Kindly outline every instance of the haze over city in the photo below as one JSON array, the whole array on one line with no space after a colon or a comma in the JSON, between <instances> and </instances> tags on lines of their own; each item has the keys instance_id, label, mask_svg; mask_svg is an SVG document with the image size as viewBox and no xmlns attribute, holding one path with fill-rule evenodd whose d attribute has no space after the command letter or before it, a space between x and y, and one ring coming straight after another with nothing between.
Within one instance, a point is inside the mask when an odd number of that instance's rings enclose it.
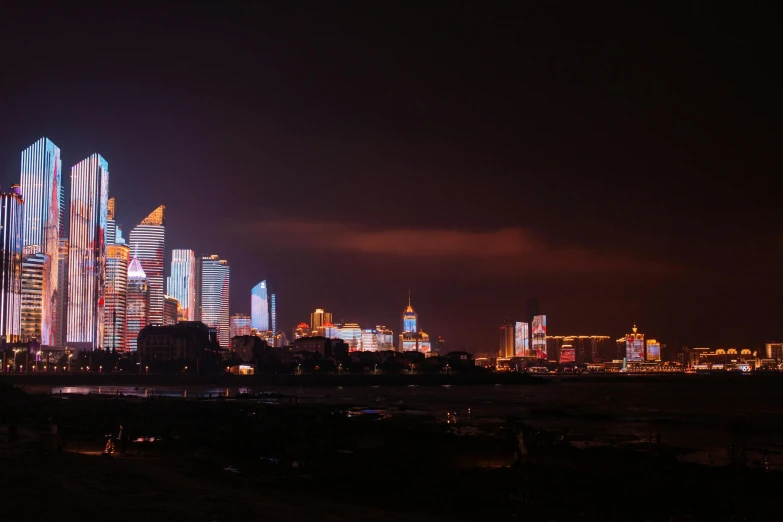
<instances>
[{"instance_id":1,"label":"haze over city","mask_svg":"<svg viewBox=\"0 0 783 522\"><path fill-rule=\"evenodd\" d=\"M773 17L757 12L734 16L719 10L667 13L660 7L601 12L597 6L520 6L513 2L439 10L436 5L386 9L361 3L265 6L227 3L221 7L160 8L154 11L104 9L14 10L0 22L3 81L0 87L0 186L18 183L20 152L43 135L61 148L66 192L70 167L96 151L110 163L110 195L117 198L117 220L127 232L159 205L167 205L167 249L190 248L199 253L217 253L231 264L231 312L250 312L250 287L265 279L276 294L280 329L290 330L318 306L342 321L397 327L410 290L423 330L475 351L497 349L497 327L507 317L526 321L526 301L537 297L552 334L624 335L633 323L663 342L710 346L754 346L781 337L781 226L778 208L779 134L772 132L780 107L768 103L775 80L769 66Z\"/></svg>"}]
</instances>

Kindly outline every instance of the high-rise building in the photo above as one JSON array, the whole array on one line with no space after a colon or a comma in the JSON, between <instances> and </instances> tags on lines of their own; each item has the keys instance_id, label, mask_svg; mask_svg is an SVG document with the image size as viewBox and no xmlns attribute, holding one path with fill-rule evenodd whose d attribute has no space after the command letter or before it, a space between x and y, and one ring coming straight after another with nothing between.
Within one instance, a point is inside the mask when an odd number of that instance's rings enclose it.
<instances>
[{"instance_id":1,"label":"high-rise building","mask_svg":"<svg viewBox=\"0 0 783 522\"><path fill-rule=\"evenodd\" d=\"M105 262L106 231L108 207L108 191L109 181L108 162L98 154L94 154L71 167L71 182L68 280L67 344L81 350L95 350L103 347Z\"/></svg>"},{"instance_id":2,"label":"high-rise building","mask_svg":"<svg viewBox=\"0 0 783 522\"><path fill-rule=\"evenodd\" d=\"M655 339L646 339L646 361L661 361L661 344Z\"/></svg>"},{"instance_id":3,"label":"high-rise building","mask_svg":"<svg viewBox=\"0 0 783 522\"><path fill-rule=\"evenodd\" d=\"M137 349L137 341L140 331L149 324L150 295L148 282L144 271L139 260L133 257L128 266L127 277L128 281L126 323L125 349L130 352L135 352Z\"/></svg>"},{"instance_id":4,"label":"high-rise building","mask_svg":"<svg viewBox=\"0 0 783 522\"><path fill-rule=\"evenodd\" d=\"M346 342L351 352L360 350L362 341L362 331L358 324L354 323L346 323L339 329L339 338Z\"/></svg>"},{"instance_id":5,"label":"high-rise building","mask_svg":"<svg viewBox=\"0 0 783 522\"><path fill-rule=\"evenodd\" d=\"M499 345L498 356L506 358L515 356L515 338L516 334L515 327L515 323L506 319L500 328Z\"/></svg>"},{"instance_id":6,"label":"high-rise building","mask_svg":"<svg viewBox=\"0 0 783 522\"><path fill-rule=\"evenodd\" d=\"M19 340L21 333L21 288L23 245L23 228L24 204L19 186L15 184L8 193L0 193L0 341L15 342Z\"/></svg>"},{"instance_id":7,"label":"high-rise building","mask_svg":"<svg viewBox=\"0 0 783 522\"><path fill-rule=\"evenodd\" d=\"M167 280L167 294L177 299L180 305L180 320L189 321L196 321L196 262L193 250L183 249L172 249L171 274Z\"/></svg>"},{"instance_id":8,"label":"high-rise building","mask_svg":"<svg viewBox=\"0 0 783 522\"><path fill-rule=\"evenodd\" d=\"M637 362L644 361L645 357L645 349L644 334L639 333L635 323L632 329L632 333L626 335L626 344L625 357L628 362Z\"/></svg>"},{"instance_id":9,"label":"high-rise building","mask_svg":"<svg viewBox=\"0 0 783 522\"><path fill-rule=\"evenodd\" d=\"M37 251L38 245L23 247L21 291L21 340L27 342L32 340L41 341L41 330L43 309L42 304L44 288L45 271L49 264L46 254Z\"/></svg>"},{"instance_id":10,"label":"high-rise building","mask_svg":"<svg viewBox=\"0 0 783 522\"><path fill-rule=\"evenodd\" d=\"M532 327L532 347L531 345L532 355L540 359L548 359L547 346L547 334L546 315L538 315L533 316Z\"/></svg>"},{"instance_id":11,"label":"high-rise building","mask_svg":"<svg viewBox=\"0 0 783 522\"><path fill-rule=\"evenodd\" d=\"M55 325L55 345L62 348L66 345L68 289L68 266L69 244L68 239L61 238L58 243L58 254L57 258L58 268L58 282L57 305L57 311Z\"/></svg>"},{"instance_id":12,"label":"high-rise building","mask_svg":"<svg viewBox=\"0 0 783 522\"><path fill-rule=\"evenodd\" d=\"M181 306L179 302L175 297L163 294L163 325L166 326L176 325L179 321Z\"/></svg>"},{"instance_id":13,"label":"high-rise building","mask_svg":"<svg viewBox=\"0 0 783 522\"><path fill-rule=\"evenodd\" d=\"M377 331L372 329L364 329L361 334L361 340L360 349L363 351L368 351L375 352L379 350L378 344L378 340Z\"/></svg>"},{"instance_id":14,"label":"high-rise building","mask_svg":"<svg viewBox=\"0 0 783 522\"><path fill-rule=\"evenodd\" d=\"M237 336L242 336L251 335L252 325L251 327L252 320L251 316L243 313L234 313L230 319L230 336L232 339Z\"/></svg>"},{"instance_id":15,"label":"high-rise building","mask_svg":"<svg viewBox=\"0 0 783 522\"><path fill-rule=\"evenodd\" d=\"M410 296L409 294L409 302L401 317L401 325L402 331L399 337L399 351L416 351L431 355L431 344L428 334L422 331L419 323L417 314L411 305Z\"/></svg>"},{"instance_id":16,"label":"high-rise building","mask_svg":"<svg viewBox=\"0 0 783 522\"><path fill-rule=\"evenodd\" d=\"M106 239L107 246L115 244L117 239L117 226L115 218L115 198L111 197L108 201L107 210L107 216Z\"/></svg>"},{"instance_id":17,"label":"high-rise building","mask_svg":"<svg viewBox=\"0 0 783 522\"><path fill-rule=\"evenodd\" d=\"M778 361L783 360L783 343L779 342L769 342L765 343L765 347L766 357L769 359L774 359Z\"/></svg>"},{"instance_id":18,"label":"high-rise building","mask_svg":"<svg viewBox=\"0 0 783 522\"><path fill-rule=\"evenodd\" d=\"M271 329L274 333L276 337L278 333L277 327L278 328L276 309L276 294L272 293L270 297L270 307L271 325Z\"/></svg>"},{"instance_id":19,"label":"high-rise building","mask_svg":"<svg viewBox=\"0 0 783 522\"><path fill-rule=\"evenodd\" d=\"M332 313L325 312L323 309L317 309L312 313L310 315L310 326L311 330L316 331L320 327L326 322L332 322Z\"/></svg>"},{"instance_id":20,"label":"high-rise building","mask_svg":"<svg viewBox=\"0 0 783 522\"><path fill-rule=\"evenodd\" d=\"M394 335L392 330L383 325L377 325L375 330L377 337L378 350L382 351L393 350L394 348Z\"/></svg>"},{"instance_id":21,"label":"high-rise building","mask_svg":"<svg viewBox=\"0 0 783 522\"><path fill-rule=\"evenodd\" d=\"M215 329L218 334L218 342L222 348L229 349L231 344L230 337L230 325L229 310L230 268L226 260L220 259L218 255L201 256L200 271L200 289L196 290L200 298L201 316L200 320L208 326Z\"/></svg>"},{"instance_id":22,"label":"high-rise building","mask_svg":"<svg viewBox=\"0 0 783 522\"><path fill-rule=\"evenodd\" d=\"M530 356L531 352L529 344L529 323L525 322L516 322L515 325L515 349L514 347L515 356L519 357L526 356Z\"/></svg>"},{"instance_id":23,"label":"high-rise building","mask_svg":"<svg viewBox=\"0 0 783 522\"><path fill-rule=\"evenodd\" d=\"M125 348L127 310L128 273L130 250L128 246L124 245L111 244L106 247L106 273L105 296L104 331L104 349L122 352Z\"/></svg>"},{"instance_id":24,"label":"high-rise building","mask_svg":"<svg viewBox=\"0 0 783 522\"><path fill-rule=\"evenodd\" d=\"M129 239L132 256L138 258L147 277L150 293L150 324L163 324L163 297L165 292L164 283L165 257L165 205L161 205L146 217L130 233Z\"/></svg>"},{"instance_id":25,"label":"high-rise building","mask_svg":"<svg viewBox=\"0 0 783 522\"><path fill-rule=\"evenodd\" d=\"M58 310L57 305L59 289L58 265L57 261L58 243L60 237L62 190L60 149L47 138L41 138L21 153L21 193L25 202L23 235L25 247L36 247L36 252L43 254L41 272L41 292L40 315L36 312L41 324L34 326L28 324L28 328L32 328L38 333L36 338L42 345L51 346L56 344L55 334ZM34 309L33 303L29 301L32 297L28 294L28 312ZM28 322L34 316L27 314Z\"/></svg>"},{"instance_id":26,"label":"high-rise building","mask_svg":"<svg viewBox=\"0 0 783 522\"><path fill-rule=\"evenodd\" d=\"M320 336L332 339L335 338L339 338L339 329L332 323L327 321L322 324L316 331L318 336Z\"/></svg>"},{"instance_id":27,"label":"high-rise building","mask_svg":"<svg viewBox=\"0 0 783 522\"><path fill-rule=\"evenodd\" d=\"M269 330L269 309L267 297L267 287L265 279L253 287L251 291L251 313L252 327L260 332Z\"/></svg>"}]
</instances>

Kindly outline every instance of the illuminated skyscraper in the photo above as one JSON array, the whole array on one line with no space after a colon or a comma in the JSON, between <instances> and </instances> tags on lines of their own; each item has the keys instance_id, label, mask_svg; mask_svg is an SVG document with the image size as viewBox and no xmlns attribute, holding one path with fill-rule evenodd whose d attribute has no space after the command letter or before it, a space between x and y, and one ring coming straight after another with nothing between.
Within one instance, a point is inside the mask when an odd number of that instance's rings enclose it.
<instances>
[{"instance_id":1,"label":"illuminated skyscraper","mask_svg":"<svg viewBox=\"0 0 783 522\"><path fill-rule=\"evenodd\" d=\"M431 343L428 334L422 331L418 322L418 316L411 305L410 296L408 305L402 314L401 323L402 331L399 337L399 351L416 351L427 354L431 354Z\"/></svg>"},{"instance_id":2,"label":"illuminated skyscraper","mask_svg":"<svg viewBox=\"0 0 783 522\"><path fill-rule=\"evenodd\" d=\"M530 356L529 335L529 324L526 322L515 322L515 332L514 355L518 357L525 356Z\"/></svg>"},{"instance_id":3,"label":"illuminated skyscraper","mask_svg":"<svg viewBox=\"0 0 783 522\"><path fill-rule=\"evenodd\" d=\"M236 313L231 316L230 321L230 337L251 335L251 316L241 313Z\"/></svg>"},{"instance_id":4,"label":"illuminated skyscraper","mask_svg":"<svg viewBox=\"0 0 783 522\"><path fill-rule=\"evenodd\" d=\"M377 332L372 329L364 329L361 334L361 342L360 349L363 351L370 351L374 352L379 350Z\"/></svg>"},{"instance_id":5,"label":"illuminated skyscraper","mask_svg":"<svg viewBox=\"0 0 783 522\"><path fill-rule=\"evenodd\" d=\"M548 359L547 346L547 340L546 342L547 332L546 315L534 315L532 323L532 347L531 345L532 355L540 359Z\"/></svg>"},{"instance_id":6,"label":"illuminated skyscraper","mask_svg":"<svg viewBox=\"0 0 783 522\"><path fill-rule=\"evenodd\" d=\"M106 231L108 207L108 189L109 181L108 162L98 154L93 154L71 168L71 182L68 279L67 340L69 345L82 350L95 350L103 347L105 262Z\"/></svg>"},{"instance_id":7,"label":"illuminated skyscraper","mask_svg":"<svg viewBox=\"0 0 783 522\"><path fill-rule=\"evenodd\" d=\"M23 248L21 291L21 340L25 342L35 340L40 343L41 337L42 313L42 301L44 289L44 272L48 266L47 257L43 252L37 252L38 245Z\"/></svg>"},{"instance_id":8,"label":"illuminated skyscraper","mask_svg":"<svg viewBox=\"0 0 783 522\"><path fill-rule=\"evenodd\" d=\"M277 322L276 305L276 294L272 293L270 297L270 301L271 305L270 307L271 311L270 313L271 317L271 329L276 336L278 333L277 326L278 326Z\"/></svg>"},{"instance_id":9,"label":"illuminated skyscraper","mask_svg":"<svg viewBox=\"0 0 783 522\"><path fill-rule=\"evenodd\" d=\"M149 313L150 295L146 275L138 259L133 257L128 266L127 276L128 280L125 347L126 351L135 352L137 348L137 341L139 333L149 324Z\"/></svg>"},{"instance_id":10,"label":"illuminated skyscraper","mask_svg":"<svg viewBox=\"0 0 783 522\"><path fill-rule=\"evenodd\" d=\"M638 329L635 323L632 329L632 333L626 335L626 346L625 357L628 362L639 362L645 360L645 348L644 335L637 332Z\"/></svg>"},{"instance_id":11,"label":"illuminated skyscraper","mask_svg":"<svg viewBox=\"0 0 783 522\"><path fill-rule=\"evenodd\" d=\"M167 280L167 294L177 299L180 305L182 320L191 321L196 320L196 262L193 250L183 249L175 249L172 251L171 274Z\"/></svg>"},{"instance_id":12,"label":"illuminated skyscraper","mask_svg":"<svg viewBox=\"0 0 783 522\"><path fill-rule=\"evenodd\" d=\"M332 322L332 313L324 312L324 309L316 309L314 312L310 314L310 326L311 330L315 331L320 327L326 322Z\"/></svg>"},{"instance_id":13,"label":"illuminated skyscraper","mask_svg":"<svg viewBox=\"0 0 783 522\"><path fill-rule=\"evenodd\" d=\"M68 289L68 261L69 247L68 240L61 238L58 243L58 255L57 259L58 267L58 280L57 311L55 325L55 345L62 348L66 345Z\"/></svg>"},{"instance_id":14,"label":"illuminated skyscraper","mask_svg":"<svg viewBox=\"0 0 783 522\"><path fill-rule=\"evenodd\" d=\"M164 285L165 243L165 205L160 205L130 232L129 241L132 255L138 258L146 274L150 292L150 307L149 318L151 324L163 324L163 297L165 292Z\"/></svg>"},{"instance_id":15,"label":"illuminated skyscraper","mask_svg":"<svg viewBox=\"0 0 783 522\"><path fill-rule=\"evenodd\" d=\"M60 237L62 186L60 149L46 138L41 138L21 153L21 192L25 202L24 221L24 247L37 247L36 252L44 254L41 268L41 298L39 319L41 323L34 327L28 323L34 315L27 314L28 328L32 328L39 333L37 339L42 345L51 346L56 345L55 334L58 310L57 305L59 291L58 286L58 242ZM27 311L32 311L33 304L29 299L33 298L29 294Z\"/></svg>"},{"instance_id":16,"label":"illuminated skyscraper","mask_svg":"<svg viewBox=\"0 0 783 522\"><path fill-rule=\"evenodd\" d=\"M108 199L107 216L106 241L107 246L112 245L116 243L117 233L117 227L115 217L115 198L113 197Z\"/></svg>"},{"instance_id":17,"label":"illuminated skyscraper","mask_svg":"<svg viewBox=\"0 0 783 522\"><path fill-rule=\"evenodd\" d=\"M507 319L506 319L500 328L499 347L498 356L503 358L514 357L515 355L515 324Z\"/></svg>"},{"instance_id":18,"label":"illuminated skyscraper","mask_svg":"<svg viewBox=\"0 0 783 522\"><path fill-rule=\"evenodd\" d=\"M262 281L252 288L251 295L251 309L252 327L260 332L269 330L269 310L267 296L267 290L266 281Z\"/></svg>"},{"instance_id":19,"label":"illuminated skyscraper","mask_svg":"<svg viewBox=\"0 0 783 522\"><path fill-rule=\"evenodd\" d=\"M201 321L218 332L218 341L221 347L227 349L231 346L230 335L229 300L230 278L230 268L227 261L220 259L218 255L201 256L200 279L200 287L197 291L200 296Z\"/></svg>"},{"instance_id":20,"label":"illuminated skyscraper","mask_svg":"<svg viewBox=\"0 0 783 522\"><path fill-rule=\"evenodd\" d=\"M647 339L646 344L646 361L661 361L661 344L657 340L653 339Z\"/></svg>"},{"instance_id":21,"label":"illuminated skyscraper","mask_svg":"<svg viewBox=\"0 0 783 522\"><path fill-rule=\"evenodd\" d=\"M0 193L0 339L9 342L18 342L21 332L21 286L23 243L23 207L24 203L18 186L12 186L10 193Z\"/></svg>"},{"instance_id":22,"label":"illuminated skyscraper","mask_svg":"<svg viewBox=\"0 0 783 522\"><path fill-rule=\"evenodd\" d=\"M322 324L317 331L317 335L328 338L339 338L339 329L332 323L327 321Z\"/></svg>"},{"instance_id":23,"label":"illuminated skyscraper","mask_svg":"<svg viewBox=\"0 0 783 522\"><path fill-rule=\"evenodd\" d=\"M305 337L310 337L312 333L308 324L309 323L301 322L296 327L293 332L292 339L294 340L299 339Z\"/></svg>"},{"instance_id":24,"label":"illuminated skyscraper","mask_svg":"<svg viewBox=\"0 0 783 522\"><path fill-rule=\"evenodd\" d=\"M106 253L105 313L104 318L104 347L108 350L121 351L125 349L128 281L128 270L130 251L129 246L112 244L107 246Z\"/></svg>"}]
</instances>

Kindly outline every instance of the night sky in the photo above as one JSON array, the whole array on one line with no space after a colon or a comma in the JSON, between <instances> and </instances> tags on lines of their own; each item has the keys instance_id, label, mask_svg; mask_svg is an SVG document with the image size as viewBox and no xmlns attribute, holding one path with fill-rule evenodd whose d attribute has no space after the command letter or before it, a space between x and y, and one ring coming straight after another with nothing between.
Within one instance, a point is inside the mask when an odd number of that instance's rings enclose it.
<instances>
[{"instance_id":1,"label":"night sky","mask_svg":"<svg viewBox=\"0 0 783 522\"><path fill-rule=\"evenodd\" d=\"M744 3L722 13L716 5L609 9L584 2L432 3L362 2L229 2L150 9L34 8L4 8L0 29L0 185L19 182L19 152L44 135L61 147L64 170L95 151L109 162L110 187L125 234L160 203L167 204L167 247L219 254L232 265L231 312L250 312L250 287L265 278L278 296L279 325L288 332L318 306L333 312L335 320L356 321L366 328L383 323L398 331L409 288L424 331L446 337L451 347L495 351L503 318L526 320L526 300L538 297L551 334L625 335L635 321L646 335L668 343L713 347L756 346L768 339L783 339L781 152L780 12L753 10Z\"/></svg>"}]
</instances>

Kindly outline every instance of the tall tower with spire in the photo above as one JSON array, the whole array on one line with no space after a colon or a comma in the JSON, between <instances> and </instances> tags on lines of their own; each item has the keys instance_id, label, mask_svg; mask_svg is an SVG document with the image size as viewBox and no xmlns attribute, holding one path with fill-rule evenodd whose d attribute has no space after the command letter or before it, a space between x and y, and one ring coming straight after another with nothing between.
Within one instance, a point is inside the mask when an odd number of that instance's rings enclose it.
<instances>
[{"instance_id":1,"label":"tall tower with spire","mask_svg":"<svg viewBox=\"0 0 783 522\"><path fill-rule=\"evenodd\" d=\"M418 316L411 304L410 289L409 294L408 305L403 312L401 318L401 331L399 337L399 351L418 351L424 353L430 353L431 347L428 335L421 330L418 320Z\"/></svg>"}]
</instances>

